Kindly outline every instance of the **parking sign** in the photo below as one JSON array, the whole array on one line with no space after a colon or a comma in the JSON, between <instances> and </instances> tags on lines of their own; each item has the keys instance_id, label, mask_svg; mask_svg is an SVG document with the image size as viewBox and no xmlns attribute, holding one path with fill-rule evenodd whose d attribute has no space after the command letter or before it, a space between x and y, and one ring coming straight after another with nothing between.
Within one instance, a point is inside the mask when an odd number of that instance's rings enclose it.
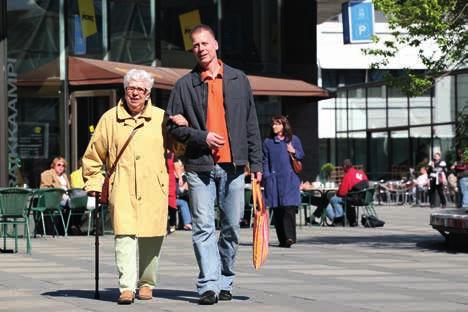
<instances>
[{"instance_id":1,"label":"parking sign","mask_svg":"<svg viewBox=\"0 0 468 312\"><path fill-rule=\"evenodd\" d=\"M372 42L372 37L374 34L374 7L371 0L362 0L360 1L350 1L342 4L342 17L344 42L345 44L354 43L367 43Z\"/></svg>"}]
</instances>

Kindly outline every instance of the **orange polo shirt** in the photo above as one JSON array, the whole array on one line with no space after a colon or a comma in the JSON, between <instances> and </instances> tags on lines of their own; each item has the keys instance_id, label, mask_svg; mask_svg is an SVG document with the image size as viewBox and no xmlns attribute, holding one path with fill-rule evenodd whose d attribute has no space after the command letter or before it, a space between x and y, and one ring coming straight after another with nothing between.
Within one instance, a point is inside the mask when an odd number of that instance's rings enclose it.
<instances>
[{"instance_id":1,"label":"orange polo shirt","mask_svg":"<svg viewBox=\"0 0 468 312\"><path fill-rule=\"evenodd\" d=\"M215 77L212 77L208 71L204 71L200 73L202 79L208 86L208 93L207 114L206 127L209 132L214 132L222 136L225 142L221 148L215 149L212 150L213 158L215 163L228 163L232 162L231 156L231 152L226 122L225 113L223 94L223 63L218 60L221 67L218 73Z\"/></svg>"}]
</instances>

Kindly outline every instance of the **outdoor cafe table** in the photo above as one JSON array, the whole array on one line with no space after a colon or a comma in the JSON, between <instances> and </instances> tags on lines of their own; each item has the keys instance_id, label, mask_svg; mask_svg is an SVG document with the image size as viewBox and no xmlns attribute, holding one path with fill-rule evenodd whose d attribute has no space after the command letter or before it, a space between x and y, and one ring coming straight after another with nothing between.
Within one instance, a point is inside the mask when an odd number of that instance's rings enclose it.
<instances>
[{"instance_id":1,"label":"outdoor cafe table","mask_svg":"<svg viewBox=\"0 0 468 312\"><path fill-rule=\"evenodd\" d=\"M322 213L327 206L329 202L329 198L337 192L338 188L336 187L320 187L316 188L312 187L308 188L301 189L303 193L308 195L309 204L317 207L313 214L316 217L321 218Z\"/></svg>"}]
</instances>

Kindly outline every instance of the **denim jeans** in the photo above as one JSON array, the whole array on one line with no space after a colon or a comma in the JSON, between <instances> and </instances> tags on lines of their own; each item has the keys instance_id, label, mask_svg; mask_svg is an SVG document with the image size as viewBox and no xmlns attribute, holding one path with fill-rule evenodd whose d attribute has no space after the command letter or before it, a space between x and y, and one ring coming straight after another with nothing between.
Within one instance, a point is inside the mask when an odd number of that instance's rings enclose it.
<instances>
[{"instance_id":1,"label":"denim jeans","mask_svg":"<svg viewBox=\"0 0 468 312\"><path fill-rule=\"evenodd\" d=\"M190 208L192 215L192 238L196 259L200 270L197 282L197 290L200 295L209 290L219 293L220 289L231 291L235 275L233 268L239 243L240 223L244 207L244 168L240 166L235 168L232 166L216 165L212 171L204 172L186 172L189 188ZM219 240L216 236L215 221L215 202L218 197L221 227Z\"/></svg>"},{"instance_id":2,"label":"denim jeans","mask_svg":"<svg viewBox=\"0 0 468 312\"><path fill-rule=\"evenodd\" d=\"M190 216L189 206L187 201L183 199L177 199L176 202L176 204L181 213L182 221L184 225L192 223L191 214Z\"/></svg>"},{"instance_id":3,"label":"denim jeans","mask_svg":"<svg viewBox=\"0 0 468 312\"><path fill-rule=\"evenodd\" d=\"M329 219L333 221L336 218L342 217L343 215L343 200L341 197L335 195L330 199L330 203L327 207L326 210L326 214Z\"/></svg>"},{"instance_id":4,"label":"denim jeans","mask_svg":"<svg viewBox=\"0 0 468 312\"><path fill-rule=\"evenodd\" d=\"M459 191L462 197L461 203L463 208L468 208L468 177L464 177L464 178L459 179Z\"/></svg>"}]
</instances>

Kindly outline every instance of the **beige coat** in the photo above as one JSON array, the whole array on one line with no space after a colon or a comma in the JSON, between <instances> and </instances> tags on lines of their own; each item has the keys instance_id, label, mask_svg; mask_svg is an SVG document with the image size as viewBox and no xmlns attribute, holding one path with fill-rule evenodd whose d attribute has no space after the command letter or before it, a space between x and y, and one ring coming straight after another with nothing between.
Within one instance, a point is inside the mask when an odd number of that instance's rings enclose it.
<instances>
[{"instance_id":1,"label":"beige coat","mask_svg":"<svg viewBox=\"0 0 468 312\"><path fill-rule=\"evenodd\" d=\"M164 111L151 105L150 100L141 115L135 120L125 109L121 100L117 106L106 112L100 119L82 160L83 166L83 175L86 191L101 191L103 179L102 170L103 163L108 169L114 163L118 153L134 128L140 126L121 157L114 173L110 178L109 205L115 235L135 235L139 237L149 237L166 235L168 202L168 175L165 156L165 124Z\"/></svg>"},{"instance_id":2,"label":"beige coat","mask_svg":"<svg viewBox=\"0 0 468 312\"><path fill-rule=\"evenodd\" d=\"M54 168L43 171L41 174L40 188L62 188L62 185L56 172ZM63 173L63 177L65 178L66 184L67 189L71 188L70 187L69 179L65 173Z\"/></svg>"}]
</instances>

